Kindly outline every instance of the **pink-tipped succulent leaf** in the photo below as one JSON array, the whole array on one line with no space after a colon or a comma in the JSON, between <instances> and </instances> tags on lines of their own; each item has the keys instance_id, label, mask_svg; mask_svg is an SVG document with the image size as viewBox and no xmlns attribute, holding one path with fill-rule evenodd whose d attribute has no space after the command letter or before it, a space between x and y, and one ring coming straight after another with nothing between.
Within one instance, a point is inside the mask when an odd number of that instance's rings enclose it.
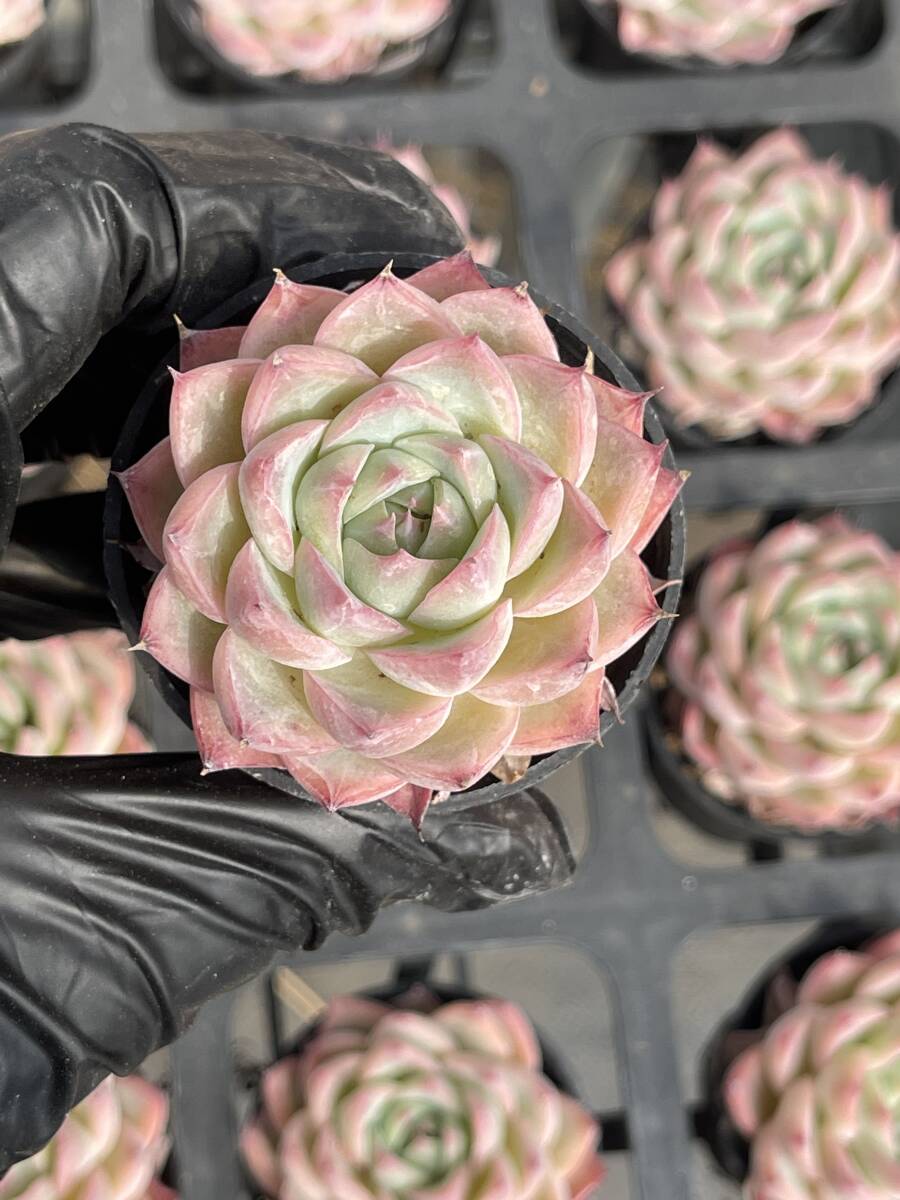
<instances>
[{"instance_id":1,"label":"pink-tipped succulent leaf","mask_svg":"<svg viewBox=\"0 0 900 1200\"><path fill-rule=\"evenodd\" d=\"M120 1079L110 1076L72 1110L47 1146L32 1157L13 1166L0 1181L0 1200L103 1200L177 1200L176 1195L157 1178L170 1150L167 1137L168 1101L160 1090L137 1076Z\"/></svg>"},{"instance_id":2,"label":"pink-tipped succulent leaf","mask_svg":"<svg viewBox=\"0 0 900 1200\"><path fill-rule=\"evenodd\" d=\"M854 951L833 950L816 961L797 984L786 972L780 973L767 1006L776 1019L734 1060L724 1082L725 1099L733 1124L751 1143L751 1165L745 1195L762 1200L871 1200L900 1196L900 1090L896 1084L900 1061L900 930Z\"/></svg>"},{"instance_id":3,"label":"pink-tipped succulent leaf","mask_svg":"<svg viewBox=\"0 0 900 1200\"><path fill-rule=\"evenodd\" d=\"M501 243L498 235L478 236L472 229L472 215L469 202L459 189L451 183L441 182L436 176L433 169L421 147L411 144L396 147L383 138L376 143L378 149L394 158L426 184L449 212L464 236L467 248L476 262L493 267L500 253Z\"/></svg>"},{"instance_id":4,"label":"pink-tipped succulent leaf","mask_svg":"<svg viewBox=\"0 0 900 1200\"><path fill-rule=\"evenodd\" d=\"M830 516L815 522L793 521L773 529L756 545L732 543L712 558L699 578L692 613L678 624L667 658L668 673L683 700L681 726L684 750L696 765L707 789L762 820L808 830L851 829L900 815L900 555L875 535L855 529L842 517Z\"/></svg>"},{"instance_id":5,"label":"pink-tipped succulent leaf","mask_svg":"<svg viewBox=\"0 0 900 1200\"><path fill-rule=\"evenodd\" d=\"M254 76L275 76L293 73L303 79L316 82L337 82L372 71L388 48L409 46L429 34L449 14L453 0L266 0L195 0L205 34L223 57Z\"/></svg>"},{"instance_id":6,"label":"pink-tipped succulent leaf","mask_svg":"<svg viewBox=\"0 0 900 1200\"><path fill-rule=\"evenodd\" d=\"M805 140L789 129L768 133L737 156L717 144L702 141L681 175L663 184L653 204L650 235L621 249L607 268L607 286L647 355L649 374L663 404L681 426L699 425L715 438L730 440L761 433L779 442L808 443L827 428L850 422L877 399L881 379L900 362L900 239L893 225L890 191L846 172L837 160L816 160Z\"/></svg>"},{"instance_id":7,"label":"pink-tipped succulent leaf","mask_svg":"<svg viewBox=\"0 0 900 1200\"><path fill-rule=\"evenodd\" d=\"M790 45L801 23L811 16L842 4L845 0L681 0L617 0L619 12L619 40L629 52L649 54L672 59L698 57L722 65L771 63L781 58ZM589 0L598 6L610 0Z\"/></svg>"},{"instance_id":8,"label":"pink-tipped succulent leaf","mask_svg":"<svg viewBox=\"0 0 900 1200\"><path fill-rule=\"evenodd\" d=\"M424 1004L419 993L414 1009L347 997L334 999L302 1052L279 1061L262 1076L260 1113L243 1130L241 1144L248 1168L269 1200L309 1197L318 1200L487 1200L591 1200L605 1172L596 1150L599 1131L596 1123L577 1102L559 1091L541 1071L539 1046L526 1015L512 1003L491 999Z\"/></svg>"},{"instance_id":9,"label":"pink-tipped succulent leaf","mask_svg":"<svg viewBox=\"0 0 900 1200\"><path fill-rule=\"evenodd\" d=\"M236 358L205 362L174 376L170 436L121 476L142 530L166 561L148 596L141 635L144 648L195 690L194 724L206 768L281 766L328 809L380 799L419 818L431 793L466 789L487 774L513 745L541 753L597 739L600 687L584 677L612 663L662 616L639 552L668 512L680 481L662 463L662 450L637 434L644 402L558 360L556 341L526 289L489 288L467 254L402 280L388 269L350 294L288 282L282 275L246 330L221 342ZM187 335L194 362L201 347Z\"/></svg>"},{"instance_id":10,"label":"pink-tipped succulent leaf","mask_svg":"<svg viewBox=\"0 0 900 1200\"><path fill-rule=\"evenodd\" d=\"M127 720L136 682L133 661L120 630L83 631L34 641L0 640L0 747L5 752L29 756L109 754L141 752L150 748L138 729Z\"/></svg>"},{"instance_id":11,"label":"pink-tipped succulent leaf","mask_svg":"<svg viewBox=\"0 0 900 1200\"><path fill-rule=\"evenodd\" d=\"M46 20L45 0L5 0L0 7L0 47L8 46L22 41L35 32Z\"/></svg>"}]
</instances>

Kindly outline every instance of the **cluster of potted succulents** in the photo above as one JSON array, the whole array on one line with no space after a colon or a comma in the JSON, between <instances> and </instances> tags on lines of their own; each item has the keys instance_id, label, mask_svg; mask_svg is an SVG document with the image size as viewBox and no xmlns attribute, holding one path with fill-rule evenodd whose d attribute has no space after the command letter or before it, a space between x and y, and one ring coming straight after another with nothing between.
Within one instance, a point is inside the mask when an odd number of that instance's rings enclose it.
<instances>
[{"instance_id":1,"label":"cluster of potted succulents","mask_svg":"<svg viewBox=\"0 0 900 1200\"><path fill-rule=\"evenodd\" d=\"M12 1167L0 1180L0 1200L154 1200L177 1200L176 1195L160 1178L170 1149L167 1136L168 1102L163 1091L136 1075L121 1079L110 1076L71 1111L51 1141L38 1153Z\"/></svg>"}]
</instances>

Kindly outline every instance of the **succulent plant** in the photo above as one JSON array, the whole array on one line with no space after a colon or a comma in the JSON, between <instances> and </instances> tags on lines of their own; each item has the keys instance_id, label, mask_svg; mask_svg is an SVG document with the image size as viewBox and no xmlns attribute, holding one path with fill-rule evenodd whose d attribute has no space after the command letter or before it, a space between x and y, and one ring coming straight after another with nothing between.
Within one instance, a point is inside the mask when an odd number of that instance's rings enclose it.
<instances>
[{"instance_id":1,"label":"succulent plant","mask_svg":"<svg viewBox=\"0 0 900 1200\"><path fill-rule=\"evenodd\" d=\"M782 57L805 18L842 4L846 0L619 0L619 40L627 51L676 59L696 56L721 65L772 63ZM589 0L596 5L608 0Z\"/></svg>"},{"instance_id":2,"label":"succulent plant","mask_svg":"<svg viewBox=\"0 0 900 1200\"><path fill-rule=\"evenodd\" d=\"M692 612L678 624L667 658L668 673L683 699L680 728L684 751L698 768L707 789L731 803L742 804L759 820L810 830L852 828L900 815L900 555L875 534L859 531L837 514L812 522L795 520L775 528L757 543L728 543L714 554L699 577Z\"/></svg>"},{"instance_id":3,"label":"succulent plant","mask_svg":"<svg viewBox=\"0 0 900 1200\"><path fill-rule=\"evenodd\" d=\"M900 361L900 240L893 226L890 191L845 172L836 160L818 161L798 133L783 129L763 137L737 157L713 142L701 142L681 176L664 183L653 204L650 235L621 249L607 268L607 287L646 351L653 385L661 389L661 401L681 425L699 424L716 438L733 439L761 432L777 440L804 444L825 428L848 422L877 399L880 379Z\"/></svg>"},{"instance_id":4,"label":"succulent plant","mask_svg":"<svg viewBox=\"0 0 900 1200\"><path fill-rule=\"evenodd\" d=\"M799 983L784 972L776 978L769 1006L777 1017L733 1063L725 1081L725 1099L733 1124L751 1143L751 1166L745 1194L749 1200L884 1200L900 1195L900 1085L900 933L899 929L855 951L837 950L827 953L812 965Z\"/></svg>"},{"instance_id":5,"label":"succulent plant","mask_svg":"<svg viewBox=\"0 0 900 1200\"><path fill-rule=\"evenodd\" d=\"M156 1177L169 1151L166 1135L168 1104L165 1095L153 1085L136 1076L120 1079L110 1076L72 1110L49 1144L36 1154L12 1167L0 1181L0 1200L176 1200L175 1194Z\"/></svg>"},{"instance_id":6,"label":"succulent plant","mask_svg":"<svg viewBox=\"0 0 900 1200\"><path fill-rule=\"evenodd\" d=\"M554 336L524 286L489 288L468 255L459 255L400 280L389 268L350 294L280 277L247 328L188 335L183 344L184 373L174 373L169 436L120 478L147 544L164 564L145 606L141 645L191 687L194 727L207 768L283 767L329 809L379 799L420 817L433 792L465 790L509 754L519 759L598 738L600 702L615 703L604 669L644 635L663 615L640 555L670 507L682 478L661 465L665 447L642 439L644 396L623 392L581 368L562 365Z\"/></svg>"},{"instance_id":7,"label":"succulent plant","mask_svg":"<svg viewBox=\"0 0 900 1200\"><path fill-rule=\"evenodd\" d=\"M427 1012L353 997L335 998L301 1053L280 1060L266 1071L261 1082L261 1113L245 1127L241 1140L245 1161L266 1196L280 1200L439 1200L588 1200L605 1172L596 1151L599 1131L595 1122L577 1102L559 1091L541 1071L541 1053L533 1030L525 1014L512 1003L493 999L448 1002Z\"/></svg>"},{"instance_id":8,"label":"succulent plant","mask_svg":"<svg viewBox=\"0 0 900 1200\"><path fill-rule=\"evenodd\" d=\"M453 0L196 0L206 36L224 57L252 75L271 76L292 73L314 82L335 82L372 71L388 48L417 41L433 30L448 15Z\"/></svg>"},{"instance_id":9,"label":"succulent plant","mask_svg":"<svg viewBox=\"0 0 900 1200\"><path fill-rule=\"evenodd\" d=\"M121 631L108 629L60 635L37 641L0 640L0 749L6 752L30 756L129 753L149 749L140 731L127 720L135 686L134 665Z\"/></svg>"},{"instance_id":10,"label":"succulent plant","mask_svg":"<svg viewBox=\"0 0 900 1200\"><path fill-rule=\"evenodd\" d=\"M447 209L466 239L467 248L475 261L486 266L494 266L500 253L501 242L498 235L479 237L472 230L470 205L455 185L439 182L421 147L415 145L395 146L381 138L377 144L377 149L392 156L428 186L437 198Z\"/></svg>"},{"instance_id":11,"label":"succulent plant","mask_svg":"<svg viewBox=\"0 0 900 1200\"><path fill-rule=\"evenodd\" d=\"M22 41L31 35L44 23L46 16L44 0L5 0L0 7L0 48Z\"/></svg>"}]
</instances>

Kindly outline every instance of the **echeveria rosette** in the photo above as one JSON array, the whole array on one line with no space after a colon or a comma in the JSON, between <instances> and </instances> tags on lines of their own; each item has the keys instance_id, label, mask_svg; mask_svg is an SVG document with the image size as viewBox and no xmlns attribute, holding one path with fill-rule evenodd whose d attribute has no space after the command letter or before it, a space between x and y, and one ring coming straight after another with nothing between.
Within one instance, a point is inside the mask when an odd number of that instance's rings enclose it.
<instances>
[{"instance_id":1,"label":"echeveria rosette","mask_svg":"<svg viewBox=\"0 0 900 1200\"><path fill-rule=\"evenodd\" d=\"M317 82L336 82L374 70L386 49L419 40L438 26L451 10L452 0L196 0L205 33L223 57L254 76L274 76L293 73L306 80Z\"/></svg>"},{"instance_id":2,"label":"echeveria rosette","mask_svg":"<svg viewBox=\"0 0 900 1200\"><path fill-rule=\"evenodd\" d=\"M0 6L0 48L20 42L31 36L44 22L46 18L45 0L5 0Z\"/></svg>"},{"instance_id":3,"label":"echeveria rosette","mask_svg":"<svg viewBox=\"0 0 900 1200\"><path fill-rule=\"evenodd\" d=\"M733 1123L751 1144L751 1166L745 1190L746 1200L895 1200L900 1191L900 929L855 951L838 950L827 953L811 966L799 983L781 974L773 988L777 1019L734 1061L725 1079L725 1100Z\"/></svg>"},{"instance_id":4,"label":"echeveria rosette","mask_svg":"<svg viewBox=\"0 0 900 1200\"><path fill-rule=\"evenodd\" d=\"M0 1181L0 1200L176 1200L175 1194L157 1178L168 1154L169 1144L166 1135L168 1103L163 1091L136 1076L120 1079L110 1076L73 1109L46 1147L30 1158L13 1166Z\"/></svg>"},{"instance_id":5,"label":"echeveria rosette","mask_svg":"<svg viewBox=\"0 0 900 1200\"><path fill-rule=\"evenodd\" d=\"M682 478L661 465L665 448L642 438L644 396L623 392L581 368L562 365L552 332L524 286L491 288L466 254L400 279L389 268L350 294L279 278L247 328L189 335L183 344L184 373L174 373L169 436L121 478L147 545L165 563L146 601L141 643L162 665L191 685L194 727L207 768L282 767L329 809L381 799L418 818L435 792L465 791L508 755L516 762L598 738L601 703L615 703L604 669L651 629L662 613L640 554L668 511Z\"/></svg>"},{"instance_id":6,"label":"echeveria rosette","mask_svg":"<svg viewBox=\"0 0 900 1200\"><path fill-rule=\"evenodd\" d=\"M607 268L607 287L647 354L649 374L663 404L681 426L699 425L716 438L731 440L762 432L778 442L807 443L827 428L848 423L877 399L881 379L900 361L900 241L893 225L891 192L846 172L836 160L818 161L798 133L783 128L765 136L738 156L710 141L701 142L681 175L663 184L652 206L650 235L621 249Z\"/></svg>"},{"instance_id":7,"label":"echeveria rosette","mask_svg":"<svg viewBox=\"0 0 900 1200\"><path fill-rule=\"evenodd\" d=\"M0 640L0 748L4 752L27 756L104 754L141 752L149 748L141 732L127 719L135 688L134 660L127 652L127 643L121 631L110 629L78 632L34 641Z\"/></svg>"},{"instance_id":8,"label":"echeveria rosette","mask_svg":"<svg viewBox=\"0 0 900 1200\"><path fill-rule=\"evenodd\" d=\"M405 1010L359 997L333 999L316 1031L301 1053L282 1059L266 1071L261 1081L261 1112L242 1132L244 1160L266 1195L277 1200L487 1200L589 1200L605 1172L597 1153L598 1125L576 1101L561 1093L542 1073L539 1047L527 1016L513 1004L501 1000L453 1001L428 1012Z\"/></svg>"},{"instance_id":9,"label":"echeveria rosette","mask_svg":"<svg viewBox=\"0 0 900 1200\"><path fill-rule=\"evenodd\" d=\"M466 199L454 185L438 181L421 147L411 144L396 146L381 138L377 143L377 149L392 156L429 187L436 197L446 208L462 233L468 250L475 261L486 266L494 266L500 253L501 240L498 235L477 236L473 231L470 207Z\"/></svg>"},{"instance_id":10,"label":"echeveria rosette","mask_svg":"<svg viewBox=\"0 0 900 1200\"><path fill-rule=\"evenodd\" d=\"M697 767L707 789L730 803L742 804L759 820L806 830L851 829L900 815L900 555L874 534L855 529L842 517L834 514L812 523L798 520L776 527L757 544L730 544L715 553L699 577L692 613L678 622L667 658L668 672L683 701L680 728L684 751Z\"/></svg>"},{"instance_id":11,"label":"echeveria rosette","mask_svg":"<svg viewBox=\"0 0 900 1200\"><path fill-rule=\"evenodd\" d=\"M842 4L846 0L617 0L619 12L618 37L625 50L674 59L697 57L724 66L742 64L767 64L779 60L788 49L801 23L811 16ZM588 0L598 5L608 0Z\"/></svg>"}]
</instances>

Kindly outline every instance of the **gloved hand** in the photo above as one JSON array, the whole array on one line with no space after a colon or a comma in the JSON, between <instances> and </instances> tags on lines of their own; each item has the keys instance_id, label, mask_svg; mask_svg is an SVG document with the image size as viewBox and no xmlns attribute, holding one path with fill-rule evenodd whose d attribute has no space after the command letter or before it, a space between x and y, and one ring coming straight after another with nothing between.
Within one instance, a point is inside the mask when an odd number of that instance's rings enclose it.
<instances>
[{"instance_id":1,"label":"gloved hand","mask_svg":"<svg viewBox=\"0 0 900 1200\"><path fill-rule=\"evenodd\" d=\"M179 1035L205 1000L254 976L280 949L317 946L330 931L361 933L384 903L416 898L447 910L470 908L567 882L573 868L566 838L550 805L538 792L429 812L422 837L382 804L334 815L265 787L238 771L202 777L196 755L168 755L87 759L0 757L0 1171L41 1147L71 1107L108 1072L127 1073L153 1050ZM461 244L457 229L424 187L387 157L266 134L166 135L131 138L95 127L76 126L0 139L0 528L11 527L21 429L39 451L111 442L145 364L159 355L155 333L169 328L175 311L189 324L277 265L287 266L337 250L410 250L452 252ZM61 543L70 535L71 513L57 523Z\"/></svg>"}]
</instances>

